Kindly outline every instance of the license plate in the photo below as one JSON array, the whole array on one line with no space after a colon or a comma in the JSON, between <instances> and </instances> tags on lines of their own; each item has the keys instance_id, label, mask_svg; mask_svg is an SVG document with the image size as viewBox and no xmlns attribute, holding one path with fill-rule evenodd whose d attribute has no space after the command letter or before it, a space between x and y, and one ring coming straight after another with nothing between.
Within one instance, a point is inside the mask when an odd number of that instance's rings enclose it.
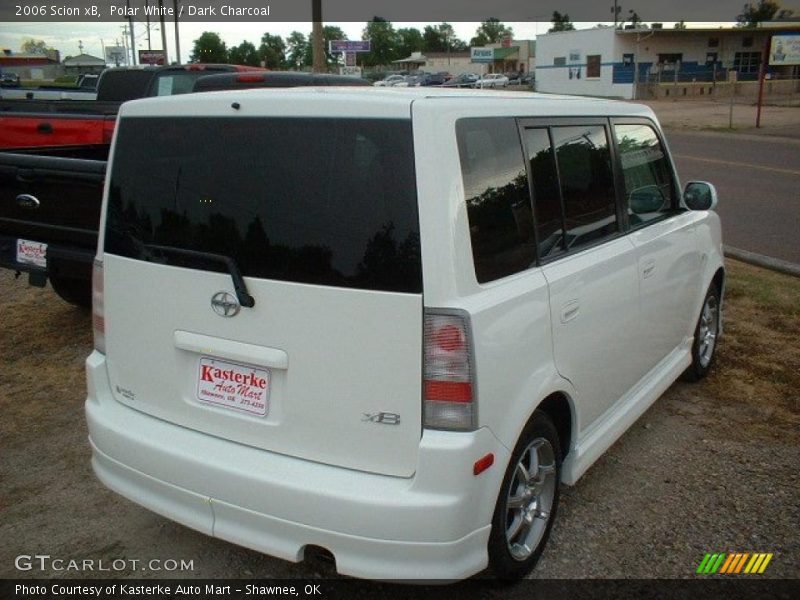
<instances>
[{"instance_id":1,"label":"license plate","mask_svg":"<svg viewBox=\"0 0 800 600\"><path fill-rule=\"evenodd\" d=\"M252 414L265 417L268 411L270 379L270 371L250 366L202 356L199 363L197 393L197 399L202 402Z\"/></svg>"},{"instance_id":2,"label":"license plate","mask_svg":"<svg viewBox=\"0 0 800 600\"><path fill-rule=\"evenodd\" d=\"M46 256L47 250L47 244L23 239L17 239L16 257L17 263L31 265L43 268L46 268L47 264Z\"/></svg>"}]
</instances>

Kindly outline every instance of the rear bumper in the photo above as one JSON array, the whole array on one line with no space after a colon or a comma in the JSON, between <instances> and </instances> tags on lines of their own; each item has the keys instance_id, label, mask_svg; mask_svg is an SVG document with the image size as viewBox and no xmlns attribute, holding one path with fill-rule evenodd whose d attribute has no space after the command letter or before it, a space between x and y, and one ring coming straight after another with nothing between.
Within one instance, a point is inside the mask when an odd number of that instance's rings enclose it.
<instances>
[{"instance_id":1,"label":"rear bumper","mask_svg":"<svg viewBox=\"0 0 800 600\"><path fill-rule=\"evenodd\" d=\"M338 572L358 577L384 579L461 579L481 571L487 564L486 548L495 501L508 457L508 452L486 428L470 434L426 431L420 442L419 461L415 475L409 479L372 474L302 460L238 444L161 421L120 404L111 395L103 354L93 353L87 361L88 396L86 407L95 474L110 489L160 514L209 535L295 562L302 560L306 545L322 546L334 554ZM490 451L495 454L495 466L476 477L472 474L472 463Z\"/></svg>"}]
</instances>

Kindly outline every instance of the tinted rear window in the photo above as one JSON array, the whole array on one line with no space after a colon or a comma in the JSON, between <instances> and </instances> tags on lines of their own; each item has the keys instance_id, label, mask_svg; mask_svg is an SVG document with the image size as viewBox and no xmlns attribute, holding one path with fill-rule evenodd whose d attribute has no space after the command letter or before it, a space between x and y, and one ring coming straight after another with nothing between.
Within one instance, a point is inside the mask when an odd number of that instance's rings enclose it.
<instances>
[{"instance_id":1,"label":"tinted rear window","mask_svg":"<svg viewBox=\"0 0 800 600\"><path fill-rule=\"evenodd\" d=\"M512 118L477 118L457 120L456 130L469 223L476 279L482 284L526 270L536 263L532 211L526 170L516 121Z\"/></svg>"},{"instance_id":2,"label":"tinted rear window","mask_svg":"<svg viewBox=\"0 0 800 600\"><path fill-rule=\"evenodd\" d=\"M106 252L136 259L156 261L186 267L219 271L225 267L183 255L153 253L147 243L225 255L235 259L244 276L363 289L419 293L422 289L418 214L410 121L369 119L130 118L121 120L111 176L105 245Z\"/></svg>"}]
</instances>

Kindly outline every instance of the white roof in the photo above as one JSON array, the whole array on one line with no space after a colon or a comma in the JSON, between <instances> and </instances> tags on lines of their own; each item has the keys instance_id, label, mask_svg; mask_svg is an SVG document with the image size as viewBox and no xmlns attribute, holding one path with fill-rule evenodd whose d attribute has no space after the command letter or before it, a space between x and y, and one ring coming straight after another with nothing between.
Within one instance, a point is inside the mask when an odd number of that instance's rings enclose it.
<instances>
[{"instance_id":1,"label":"white roof","mask_svg":"<svg viewBox=\"0 0 800 600\"><path fill-rule=\"evenodd\" d=\"M400 88L396 87L325 87L268 88L224 91L142 99L124 103L120 116L228 116L308 116L354 118L410 118L411 103L422 101L435 101L443 110L465 108L472 112L481 106L486 106L488 117L498 107L503 106L502 113L515 112L522 116L603 116L607 115L630 116L652 116L652 111L646 106L604 99L527 92L425 87Z\"/></svg>"}]
</instances>

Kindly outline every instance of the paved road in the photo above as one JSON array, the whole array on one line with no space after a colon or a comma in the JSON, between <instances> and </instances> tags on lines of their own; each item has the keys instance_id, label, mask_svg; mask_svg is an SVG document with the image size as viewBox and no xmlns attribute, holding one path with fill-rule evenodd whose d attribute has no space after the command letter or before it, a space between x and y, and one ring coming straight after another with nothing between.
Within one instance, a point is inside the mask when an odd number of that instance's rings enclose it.
<instances>
[{"instance_id":1,"label":"paved road","mask_svg":"<svg viewBox=\"0 0 800 600\"><path fill-rule=\"evenodd\" d=\"M800 139L794 140L737 134L667 130L667 138L683 184L691 180L704 180L712 182L718 189L720 200L718 211L722 219L725 245L800 264Z\"/></svg>"}]
</instances>

